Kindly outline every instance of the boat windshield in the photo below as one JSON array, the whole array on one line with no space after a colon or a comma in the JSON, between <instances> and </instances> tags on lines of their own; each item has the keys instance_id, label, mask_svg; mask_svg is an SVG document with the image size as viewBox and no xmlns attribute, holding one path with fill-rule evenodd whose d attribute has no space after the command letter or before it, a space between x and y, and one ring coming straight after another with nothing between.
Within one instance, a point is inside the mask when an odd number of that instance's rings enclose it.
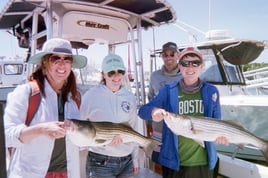
<instances>
[{"instance_id":1,"label":"boat windshield","mask_svg":"<svg viewBox=\"0 0 268 178\"><path fill-rule=\"evenodd\" d=\"M4 64L4 75L21 75L23 72L23 64Z\"/></svg>"},{"instance_id":2,"label":"boat windshield","mask_svg":"<svg viewBox=\"0 0 268 178\"><path fill-rule=\"evenodd\" d=\"M201 53L203 54L204 63L204 67L201 74L200 78L205 81L218 84L224 84L228 83L229 84L239 84L244 83L244 82L241 71L237 65L234 65L224 60L221 59L223 58L217 59L213 50L211 49L201 49Z\"/></svg>"},{"instance_id":3,"label":"boat windshield","mask_svg":"<svg viewBox=\"0 0 268 178\"><path fill-rule=\"evenodd\" d=\"M229 84L230 83L243 83L242 73L240 71L238 66L228 63L230 62L224 61L223 62L223 66L224 64L225 73Z\"/></svg>"}]
</instances>

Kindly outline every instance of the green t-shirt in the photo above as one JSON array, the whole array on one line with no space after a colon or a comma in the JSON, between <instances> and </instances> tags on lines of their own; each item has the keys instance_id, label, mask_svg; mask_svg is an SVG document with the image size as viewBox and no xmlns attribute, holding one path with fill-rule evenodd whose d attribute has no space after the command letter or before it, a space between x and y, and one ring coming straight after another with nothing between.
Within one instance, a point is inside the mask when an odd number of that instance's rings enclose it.
<instances>
[{"instance_id":1,"label":"green t-shirt","mask_svg":"<svg viewBox=\"0 0 268 178\"><path fill-rule=\"evenodd\" d=\"M189 166L206 165L208 164L207 157L207 153L204 147L203 147L198 143L192 139L187 138L183 136L178 136L179 144L178 143L179 148L178 153L179 153L180 161L181 166ZM204 111L201 93L200 91L194 94L191 94L183 93L180 87L178 87L179 89L179 110L178 114L188 115L195 116L203 116Z\"/></svg>"},{"instance_id":2,"label":"green t-shirt","mask_svg":"<svg viewBox=\"0 0 268 178\"><path fill-rule=\"evenodd\" d=\"M48 172L66 172L67 170L67 163L66 152L66 148L65 137L54 140L55 141L53 151L51 157L50 164L48 170ZM64 103L61 92L58 96L58 113L59 121L64 121Z\"/></svg>"}]
</instances>

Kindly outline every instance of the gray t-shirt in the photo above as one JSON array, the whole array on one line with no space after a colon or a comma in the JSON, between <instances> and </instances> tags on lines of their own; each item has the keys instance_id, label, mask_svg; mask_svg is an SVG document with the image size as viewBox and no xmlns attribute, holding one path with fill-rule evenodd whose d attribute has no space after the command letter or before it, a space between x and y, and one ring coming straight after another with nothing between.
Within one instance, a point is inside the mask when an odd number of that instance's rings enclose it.
<instances>
[{"instance_id":1,"label":"gray t-shirt","mask_svg":"<svg viewBox=\"0 0 268 178\"><path fill-rule=\"evenodd\" d=\"M148 99L150 100L155 96L158 94L159 90L167 84L168 84L175 82L179 82L177 81L181 80L182 76L179 72L174 74L175 75L165 75L165 74L162 66L162 69L157 70L152 73L150 78L150 82L148 95ZM154 122L150 123L150 122L147 124L152 124L153 131L152 136L155 139L161 141L162 135L162 121L160 122Z\"/></svg>"},{"instance_id":2,"label":"gray t-shirt","mask_svg":"<svg viewBox=\"0 0 268 178\"><path fill-rule=\"evenodd\" d=\"M167 84L173 83L174 82L178 82L182 77L180 73L176 73L175 75L165 75L162 69L160 69L153 72L150 77L150 82L149 86L148 99L150 100L155 96L156 96L161 88Z\"/></svg>"}]
</instances>

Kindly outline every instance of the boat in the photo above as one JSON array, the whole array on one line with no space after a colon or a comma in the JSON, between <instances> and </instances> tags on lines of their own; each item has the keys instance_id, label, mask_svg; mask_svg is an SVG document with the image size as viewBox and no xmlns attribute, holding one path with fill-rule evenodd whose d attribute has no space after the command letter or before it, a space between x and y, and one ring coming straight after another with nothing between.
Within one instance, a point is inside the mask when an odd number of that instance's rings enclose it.
<instances>
[{"instance_id":1,"label":"boat","mask_svg":"<svg viewBox=\"0 0 268 178\"><path fill-rule=\"evenodd\" d=\"M5 101L8 93L13 90L16 86L24 82L25 81L26 73L25 73L27 66L23 60L17 60L7 59L3 57L0 61L0 101Z\"/></svg>"},{"instance_id":2,"label":"boat","mask_svg":"<svg viewBox=\"0 0 268 178\"><path fill-rule=\"evenodd\" d=\"M135 92L138 105L143 105L146 101L146 97L142 50L141 31L150 28L157 28L165 24L175 23L176 19L176 13L167 1L157 0L54 0L9 0L0 14L0 29L12 31L13 35L18 39L18 43L21 48L28 49L30 56L40 50L45 40L54 37L61 37L70 40L74 49L87 49L94 44L105 44L108 48L107 52L115 52L116 48L123 45L129 46L132 52L131 61L133 63L134 79ZM247 63L253 60L260 54L263 49L263 44L255 41L241 41L231 40L226 42L218 40L219 43L214 43L203 45L201 50L207 55L210 60L211 65L208 69L213 71L219 69L219 79L211 75L204 75L204 77L211 76L210 82L215 82L221 91L227 93L221 95L228 97L230 93L243 93L245 82L238 65ZM261 174L259 169L251 169L253 163L241 164L245 161L235 158L222 156L220 166L221 175L232 177L228 173L236 173L236 177L241 177L237 172L238 168L225 171L224 166L232 165L238 163L238 167L242 170L246 169L262 177L268 172L268 167L263 167ZM148 161L141 152L142 161L140 164L142 168L140 172L136 177L153 177L157 178L162 177L153 170L149 169ZM82 92L88 87L83 73L87 72L82 69L77 72L79 84L79 88ZM241 51L253 49L252 56L244 58ZM0 176L5 178L6 163L4 162L1 166ZM140 132L147 134L146 129L145 122L140 121ZM77 170L74 177L85 177L84 172L80 170ZM1 156L5 157L4 142L1 146ZM232 51L233 46L239 46L240 52ZM27 71L28 75L34 67L30 63ZM228 108L233 109L226 104L226 113L229 113ZM228 61L223 60L222 55L227 57ZM2 132L1 137L1 141L5 140ZM76 167L79 167L80 161L78 160ZM24 60L27 62L29 56ZM233 76L234 72L239 72Z\"/></svg>"}]
</instances>

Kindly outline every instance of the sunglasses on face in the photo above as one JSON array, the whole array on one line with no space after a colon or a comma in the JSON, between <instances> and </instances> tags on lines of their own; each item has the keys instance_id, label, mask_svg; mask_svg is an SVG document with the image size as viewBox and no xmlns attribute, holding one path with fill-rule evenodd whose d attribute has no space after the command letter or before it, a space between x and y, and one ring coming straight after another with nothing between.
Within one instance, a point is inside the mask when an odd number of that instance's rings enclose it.
<instances>
[{"instance_id":1,"label":"sunglasses on face","mask_svg":"<svg viewBox=\"0 0 268 178\"><path fill-rule=\"evenodd\" d=\"M62 57L54 55L52 55L51 57L50 55L49 61L53 64L58 64L63 60L65 64L72 64L73 60L72 56L68 56Z\"/></svg>"},{"instance_id":2,"label":"sunglasses on face","mask_svg":"<svg viewBox=\"0 0 268 178\"><path fill-rule=\"evenodd\" d=\"M180 60L179 63L181 65L184 67L189 67L190 65L190 63L193 67L197 67L201 65L202 63L202 61L198 60L190 61L184 60Z\"/></svg>"},{"instance_id":3,"label":"sunglasses on face","mask_svg":"<svg viewBox=\"0 0 268 178\"><path fill-rule=\"evenodd\" d=\"M163 57L167 58L168 57L174 57L175 55L175 53L168 54L164 53L163 52Z\"/></svg>"},{"instance_id":4,"label":"sunglasses on face","mask_svg":"<svg viewBox=\"0 0 268 178\"><path fill-rule=\"evenodd\" d=\"M108 75L108 77L112 77L113 76L117 73L123 75L125 74L125 71L123 70L119 70L115 71L111 71L107 73Z\"/></svg>"}]
</instances>

